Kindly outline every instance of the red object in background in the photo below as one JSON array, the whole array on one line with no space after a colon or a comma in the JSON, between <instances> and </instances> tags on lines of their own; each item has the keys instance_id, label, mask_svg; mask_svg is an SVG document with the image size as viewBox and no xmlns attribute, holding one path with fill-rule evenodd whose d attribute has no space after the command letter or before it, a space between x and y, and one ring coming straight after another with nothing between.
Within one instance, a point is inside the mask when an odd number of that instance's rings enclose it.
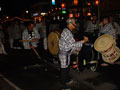
<instances>
[{"instance_id":1,"label":"red object in background","mask_svg":"<svg viewBox=\"0 0 120 90\"><path fill-rule=\"evenodd\" d=\"M99 4L99 0L95 0L95 5L98 6Z\"/></svg>"},{"instance_id":2,"label":"red object in background","mask_svg":"<svg viewBox=\"0 0 120 90\"><path fill-rule=\"evenodd\" d=\"M88 3L88 6L92 5L90 4L92 3Z\"/></svg>"},{"instance_id":3,"label":"red object in background","mask_svg":"<svg viewBox=\"0 0 120 90\"><path fill-rule=\"evenodd\" d=\"M66 3L64 1L61 5L62 8L66 8Z\"/></svg>"},{"instance_id":4,"label":"red object in background","mask_svg":"<svg viewBox=\"0 0 120 90\"><path fill-rule=\"evenodd\" d=\"M74 5L78 5L78 0L75 0L73 1Z\"/></svg>"}]
</instances>

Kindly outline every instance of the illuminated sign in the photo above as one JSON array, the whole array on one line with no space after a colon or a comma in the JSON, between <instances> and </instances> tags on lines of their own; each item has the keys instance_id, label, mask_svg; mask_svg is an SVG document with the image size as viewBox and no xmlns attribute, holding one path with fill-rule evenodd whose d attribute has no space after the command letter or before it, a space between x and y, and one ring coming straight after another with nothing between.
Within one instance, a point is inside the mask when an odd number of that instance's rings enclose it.
<instances>
[{"instance_id":1,"label":"illuminated sign","mask_svg":"<svg viewBox=\"0 0 120 90\"><path fill-rule=\"evenodd\" d=\"M33 16L38 16L38 13L34 13Z\"/></svg>"},{"instance_id":2,"label":"illuminated sign","mask_svg":"<svg viewBox=\"0 0 120 90\"><path fill-rule=\"evenodd\" d=\"M52 0L52 5L55 5L55 0Z\"/></svg>"},{"instance_id":3,"label":"illuminated sign","mask_svg":"<svg viewBox=\"0 0 120 90\"><path fill-rule=\"evenodd\" d=\"M47 13L42 13L40 14L44 16L46 14Z\"/></svg>"},{"instance_id":4,"label":"illuminated sign","mask_svg":"<svg viewBox=\"0 0 120 90\"><path fill-rule=\"evenodd\" d=\"M62 11L62 14L66 14L66 11Z\"/></svg>"}]
</instances>

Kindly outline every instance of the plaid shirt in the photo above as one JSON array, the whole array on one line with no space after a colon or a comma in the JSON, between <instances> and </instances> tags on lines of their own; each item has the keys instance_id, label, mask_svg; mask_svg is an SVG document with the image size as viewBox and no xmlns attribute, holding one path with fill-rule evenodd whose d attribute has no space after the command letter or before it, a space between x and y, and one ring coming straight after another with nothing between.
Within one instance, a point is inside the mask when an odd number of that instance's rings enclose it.
<instances>
[{"instance_id":1,"label":"plaid shirt","mask_svg":"<svg viewBox=\"0 0 120 90\"><path fill-rule=\"evenodd\" d=\"M114 28L115 29L116 29L117 34L120 34L120 25L116 22L112 22L112 24Z\"/></svg>"},{"instance_id":2,"label":"plaid shirt","mask_svg":"<svg viewBox=\"0 0 120 90\"><path fill-rule=\"evenodd\" d=\"M107 34L108 34L114 37L115 39L116 37L116 29L114 29L113 25L110 23L106 24L105 26L101 27L100 32L100 33Z\"/></svg>"},{"instance_id":3,"label":"plaid shirt","mask_svg":"<svg viewBox=\"0 0 120 90\"><path fill-rule=\"evenodd\" d=\"M75 50L82 47L82 42L80 41L76 42L74 39L74 37L71 31L67 28L65 28L61 34L61 36L59 40L59 47L60 51L65 51L66 52L71 50Z\"/></svg>"},{"instance_id":4,"label":"plaid shirt","mask_svg":"<svg viewBox=\"0 0 120 90\"><path fill-rule=\"evenodd\" d=\"M61 68L67 68L70 64L70 56L72 51L77 50L77 49L82 47L82 42L81 41L75 42L72 32L67 28L65 28L61 34L61 36L59 40L59 51L60 49L59 54L59 59L61 64Z\"/></svg>"},{"instance_id":5,"label":"plaid shirt","mask_svg":"<svg viewBox=\"0 0 120 90\"><path fill-rule=\"evenodd\" d=\"M85 32L89 32L93 33L94 31L94 30L98 29L98 22L95 23L95 24L91 21L89 21L85 30Z\"/></svg>"}]
</instances>

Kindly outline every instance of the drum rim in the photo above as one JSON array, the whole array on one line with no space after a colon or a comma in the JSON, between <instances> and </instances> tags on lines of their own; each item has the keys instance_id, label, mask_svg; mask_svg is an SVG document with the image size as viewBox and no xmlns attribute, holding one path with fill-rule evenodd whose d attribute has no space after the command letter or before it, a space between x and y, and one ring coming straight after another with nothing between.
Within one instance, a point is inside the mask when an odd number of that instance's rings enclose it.
<instances>
[{"instance_id":1,"label":"drum rim","mask_svg":"<svg viewBox=\"0 0 120 90\"><path fill-rule=\"evenodd\" d=\"M109 46L112 46L113 43L115 43L113 37L112 36L108 34L105 34L97 38L94 44L95 51L96 50L100 52L102 52L108 49L110 47L105 48L107 47L101 49L101 47L100 49L97 45L98 41L99 40L104 37L106 37L110 38L112 43L109 44Z\"/></svg>"}]
</instances>

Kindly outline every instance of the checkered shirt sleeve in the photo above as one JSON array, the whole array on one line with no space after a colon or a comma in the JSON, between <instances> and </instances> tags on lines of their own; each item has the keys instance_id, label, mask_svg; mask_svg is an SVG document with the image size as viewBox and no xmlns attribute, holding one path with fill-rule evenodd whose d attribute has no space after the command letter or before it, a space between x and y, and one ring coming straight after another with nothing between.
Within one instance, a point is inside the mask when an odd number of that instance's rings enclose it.
<instances>
[{"instance_id":1,"label":"checkered shirt sleeve","mask_svg":"<svg viewBox=\"0 0 120 90\"><path fill-rule=\"evenodd\" d=\"M114 37L115 39L116 35L116 31L110 22L109 24L107 24L103 27L101 28L100 33L107 34L108 34Z\"/></svg>"},{"instance_id":2,"label":"checkered shirt sleeve","mask_svg":"<svg viewBox=\"0 0 120 90\"><path fill-rule=\"evenodd\" d=\"M74 48L74 50L82 47L82 42L80 41L76 42L74 39L72 32L69 30L67 29L69 28L65 28L61 34L61 36L59 40L59 49L62 51L66 51L73 50Z\"/></svg>"}]
</instances>

